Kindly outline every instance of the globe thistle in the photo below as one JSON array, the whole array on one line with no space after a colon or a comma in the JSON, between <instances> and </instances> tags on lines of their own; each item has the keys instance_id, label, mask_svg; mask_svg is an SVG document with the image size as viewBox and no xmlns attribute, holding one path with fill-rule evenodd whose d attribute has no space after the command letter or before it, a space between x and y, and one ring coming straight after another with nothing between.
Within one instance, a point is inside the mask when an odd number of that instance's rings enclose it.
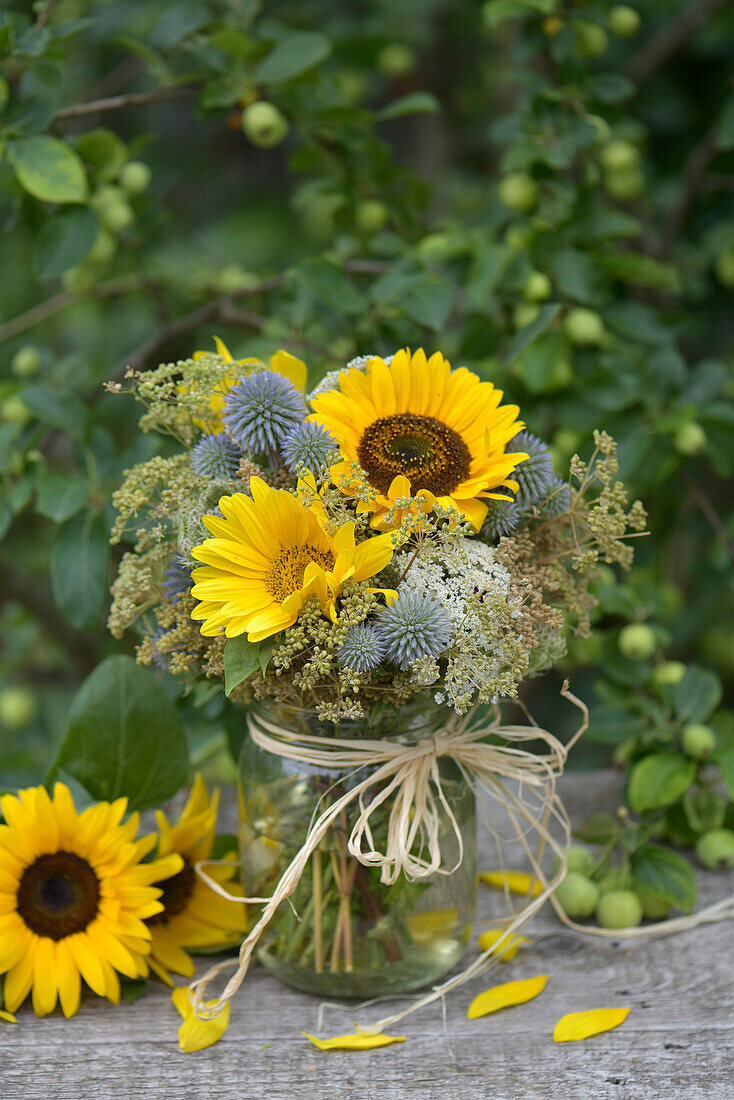
<instances>
[{"instance_id":1,"label":"globe thistle","mask_svg":"<svg viewBox=\"0 0 734 1100\"><path fill-rule=\"evenodd\" d=\"M537 501L536 506L542 519L550 519L561 515L569 510L570 504L570 490L568 484L558 477L554 477L542 499Z\"/></svg>"},{"instance_id":2,"label":"globe thistle","mask_svg":"<svg viewBox=\"0 0 734 1100\"><path fill-rule=\"evenodd\" d=\"M305 418L307 412L303 397L292 383L282 375L272 371L263 370L251 374L245 378L225 396L224 424L231 437L243 451L259 454L275 451L285 435Z\"/></svg>"},{"instance_id":3,"label":"globe thistle","mask_svg":"<svg viewBox=\"0 0 734 1100\"><path fill-rule=\"evenodd\" d=\"M490 542L497 542L501 537L510 535L517 528L521 514L520 506L514 502L495 500L487 500L488 511L479 535Z\"/></svg>"},{"instance_id":4,"label":"globe thistle","mask_svg":"<svg viewBox=\"0 0 734 1100\"><path fill-rule=\"evenodd\" d=\"M386 658L403 671L421 657L439 657L448 646L452 630L451 618L443 605L420 592L414 591L403 591L393 605L380 611L376 629L384 643Z\"/></svg>"},{"instance_id":5,"label":"globe thistle","mask_svg":"<svg viewBox=\"0 0 734 1100\"><path fill-rule=\"evenodd\" d=\"M178 559L174 557L164 572L161 588L164 595L169 602L174 603L183 595L188 592L192 584L190 568Z\"/></svg>"},{"instance_id":6,"label":"globe thistle","mask_svg":"<svg viewBox=\"0 0 734 1100\"><path fill-rule=\"evenodd\" d=\"M327 467L331 454L337 450L337 445L330 433L317 424L309 422L297 424L284 438L281 449L284 463L294 474L303 468L315 474L321 473Z\"/></svg>"},{"instance_id":7,"label":"globe thistle","mask_svg":"<svg viewBox=\"0 0 734 1100\"><path fill-rule=\"evenodd\" d=\"M350 628L339 651L338 656L341 665L362 674L370 672L379 666L385 656L385 644L378 630L372 625L361 623Z\"/></svg>"},{"instance_id":8,"label":"globe thistle","mask_svg":"<svg viewBox=\"0 0 734 1100\"><path fill-rule=\"evenodd\" d=\"M233 478L236 474L241 456L239 450L233 441L225 433L204 434L191 451L191 462L196 475L209 480L228 480Z\"/></svg>"},{"instance_id":9,"label":"globe thistle","mask_svg":"<svg viewBox=\"0 0 734 1100\"><path fill-rule=\"evenodd\" d=\"M527 431L521 431L507 445L507 452L526 452L529 457L518 465L512 473L519 486L518 501L521 505L534 504L547 496L555 480L555 474L550 452L546 444L538 437Z\"/></svg>"}]
</instances>

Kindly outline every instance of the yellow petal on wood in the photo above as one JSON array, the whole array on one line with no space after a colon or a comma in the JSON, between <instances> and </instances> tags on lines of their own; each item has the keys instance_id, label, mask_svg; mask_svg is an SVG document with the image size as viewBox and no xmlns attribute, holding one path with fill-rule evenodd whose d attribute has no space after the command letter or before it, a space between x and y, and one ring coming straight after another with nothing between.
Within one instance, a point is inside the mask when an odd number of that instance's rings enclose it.
<instances>
[{"instance_id":1,"label":"yellow petal on wood","mask_svg":"<svg viewBox=\"0 0 734 1100\"><path fill-rule=\"evenodd\" d=\"M478 877L483 883L500 890L507 890L512 893L519 895L537 897L543 890L542 884L535 877L523 872L511 871L486 871L479 873Z\"/></svg>"},{"instance_id":2,"label":"yellow petal on wood","mask_svg":"<svg viewBox=\"0 0 734 1100\"><path fill-rule=\"evenodd\" d=\"M524 1003L536 997L544 988L548 979L548 975L541 975L534 978L506 983L487 990L477 996L470 1005L466 1015L471 1020L494 1012L504 1008Z\"/></svg>"},{"instance_id":3,"label":"yellow petal on wood","mask_svg":"<svg viewBox=\"0 0 734 1100\"><path fill-rule=\"evenodd\" d=\"M508 935L500 928L482 933L479 937L479 947L482 952L488 951L504 936L504 942L493 955L503 961L510 961L515 958L521 946L531 942L530 938L512 933Z\"/></svg>"},{"instance_id":4,"label":"yellow petal on wood","mask_svg":"<svg viewBox=\"0 0 734 1100\"><path fill-rule=\"evenodd\" d=\"M320 1050L361 1050L378 1048L406 1041L406 1037L392 1036L381 1034L374 1034L358 1033L338 1036L323 1040L302 1031L301 1034Z\"/></svg>"},{"instance_id":5,"label":"yellow petal on wood","mask_svg":"<svg viewBox=\"0 0 734 1100\"><path fill-rule=\"evenodd\" d=\"M414 942L421 944L431 943L435 939L450 934L456 926L458 919L458 911L455 907L445 909L411 913L407 918L405 922L411 937Z\"/></svg>"},{"instance_id":6,"label":"yellow petal on wood","mask_svg":"<svg viewBox=\"0 0 734 1100\"><path fill-rule=\"evenodd\" d=\"M630 1012L630 1008L604 1008L566 1014L558 1022L554 1030L553 1037L554 1042L564 1042L581 1040L613 1029L622 1024Z\"/></svg>"},{"instance_id":7,"label":"yellow petal on wood","mask_svg":"<svg viewBox=\"0 0 734 1100\"><path fill-rule=\"evenodd\" d=\"M183 1018L183 1022L179 1030L179 1048L186 1053L193 1052L207 1048L217 1042L225 1032L229 1023L230 1013L230 1006L228 1002L219 1014L211 1019L202 1020L195 1016L193 1006L190 999L188 987L179 985L172 993L172 1001ZM212 1000L205 1002L208 1008L216 1002Z\"/></svg>"},{"instance_id":8,"label":"yellow petal on wood","mask_svg":"<svg viewBox=\"0 0 734 1100\"><path fill-rule=\"evenodd\" d=\"M0 1010L0 1019L12 1024L17 1024L17 1018L12 1014L4 1010Z\"/></svg>"}]
</instances>

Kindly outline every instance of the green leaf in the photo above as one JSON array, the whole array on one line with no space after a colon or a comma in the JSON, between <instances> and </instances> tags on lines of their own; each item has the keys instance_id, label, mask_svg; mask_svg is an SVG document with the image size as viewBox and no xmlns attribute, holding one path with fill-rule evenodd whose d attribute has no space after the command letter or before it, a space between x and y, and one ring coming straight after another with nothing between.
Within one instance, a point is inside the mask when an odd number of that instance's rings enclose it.
<instances>
[{"instance_id":1,"label":"green leaf","mask_svg":"<svg viewBox=\"0 0 734 1100\"><path fill-rule=\"evenodd\" d=\"M96 628L99 624L108 591L109 548L106 525L102 514L88 511L59 528L51 547L50 564L51 585L55 602L72 626L80 630Z\"/></svg>"},{"instance_id":2,"label":"green leaf","mask_svg":"<svg viewBox=\"0 0 734 1100\"><path fill-rule=\"evenodd\" d=\"M608 813L597 813L587 818L575 832L579 838L591 844L608 845L620 834L619 825L613 816Z\"/></svg>"},{"instance_id":3,"label":"green leaf","mask_svg":"<svg viewBox=\"0 0 734 1100\"><path fill-rule=\"evenodd\" d=\"M589 714L589 728L587 736L591 741L608 744L617 744L631 737L637 736L647 727L644 719L625 708L605 705L591 707Z\"/></svg>"},{"instance_id":4,"label":"green leaf","mask_svg":"<svg viewBox=\"0 0 734 1100\"><path fill-rule=\"evenodd\" d=\"M530 346L541 334L547 330L560 311L560 303L549 303L542 306L535 321L519 330L513 338L502 362L502 366L510 366L526 348Z\"/></svg>"},{"instance_id":5,"label":"green leaf","mask_svg":"<svg viewBox=\"0 0 734 1100\"><path fill-rule=\"evenodd\" d=\"M384 121L419 113L440 113L440 103L434 95L425 91L418 91L402 96L377 112L376 116L379 120Z\"/></svg>"},{"instance_id":6,"label":"green leaf","mask_svg":"<svg viewBox=\"0 0 734 1100\"><path fill-rule=\"evenodd\" d=\"M74 139L75 147L80 157L92 170L95 176L104 181L115 179L128 158L128 151L124 142L113 132L105 128L98 128L87 132Z\"/></svg>"},{"instance_id":7,"label":"green leaf","mask_svg":"<svg viewBox=\"0 0 734 1100\"><path fill-rule=\"evenodd\" d=\"M438 276L429 274L413 279L399 300L400 307L412 319L422 326L438 332L444 327L451 311L452 301L452 287Z\"/></svg>"},{"instance_id":8,"label":"green leaf","mask_svg":"<svg viewBox=\"0 0 734 1100\"><path fill-rule=\"evenodd\" d=\"M726 798L718 792L693 784L683 795L682 803L687 820L693 832L698 834L722 827L726 806Z\"/></svg>"},{"instance_id":9,"label":"green leaf","mask_svg":"<svg viewBox=\"0 0 734 1100\"><path fill-rule=\"evenodd\" d=\"M271 51L255 69L252 77L256 83L274 84L289 80L307 71L324 60L331 53L331 43L325 35L315 32L299 31L280 38Z\"/></svg>"},{"instance_id":10,"label":"green leaf","mask_svg":"<svg viewBox=\"0 0 734 1100\"><path fill-rule=\"evenodd\" d=\"M92 211L87 207L74 207L62 211L46 221L37 237L35 258L37 271L41 278L47 279L56 278L72 267L84 260L94 245L98 232L97 221Z\"/></svg>"},{"instance_id":11,"label":"green leaf","mask_svg":"<svg viewBox=\"0 0 734 1100\"><path fill-rule=\"evenodd\" d=\"M269 659L272 652L272 639L266 639L262 642L252 643L244 634L237 637L228 639L225 644L224 660L225 670L225 692L228 696L241 683L259 669L262 670L261 657L261 647L270 643Z\"/></svg>"},{"instance_id":12,"label":"green leaf","mask_svg":"<svg viewBox=\"0 0 734 1100\"><path fill-rule=\"evenodd\" d=\"M130 809L143 810L159 806L178 791L186 782L189 764L188 750L180 716L166 691L150 672L142 668L129 656L117 655L103 661L82 684L71 704L66 735L55 766L75 777L96 799L111 800L121 796L129 799Z\"/></svg>"},{"instance_id":13,"label":"green leaf","mask_svg":"<svg viewBox=\"0 0 734 1100\"><path fill-rule=\"evenodd\" d=\"M680 293L680 282L678 273L672 265L659 262L647 256L632 252L617 252L597 255L596 260L609 274L627 282L674 293Z\"/></svg>"},{"instance_id":14,"label":"green leaf","mask_svg":"<svg viewBox=\"0 0 734 1100\"><path fill-rule=\"evenodd\" d=\"M143 996L147 990L148 986L148 978L131 979L125 978L120 983L120 994L122 1002L128 1004L133 1003Z\"/></svg>"},{"instance_id":15,"label":"green leaf","mask_svg":"<svg viewBox=\"0 0 734 1100\"><path fill-rule=\"evenodd\" d=\"M319 257L306 260L293 269L295 276L305 283L314 294L338 312L348 314L360 314L365 308L364 299L352 280L334 263Z\"/></svg>"},{"instance_id":16,"label":"green leaf","mask_svg":"<svg viewBox=\"0 0 734 1100\"><path fill-rule=\"evenodd\" d=\"M17 139L8 145L8 157L14 168L18 183L32 196L42 201L57 203L84 203L88 196L87 180L83 165L77 154L66 143L47 135L34 135Z\"/></svg>"},{"instance_id":17,"label":"green leaf","mask_svg":"<svg viewBox=\"0 0 734 1100\"><path fill-rule=\"evenodd\" d=\"M716 750L713 758L720 769L723 782L730 799L734 802L734 745L729 745Z\"/></svg>"},{"instance_id":18,"label":"green leaf","mask_svg":"<svg viewBox=\"0 0 734 1100\"><path fill-rule=\"evenodd\" d=\"M66 476L44 471L36 476L36 509L43 516L57 523L65 522L77 514L88 498L89 492L89 484L85 478L78 476Z\"/></svg>"},{"instance_id":19,"label":"green leaf","mask_svg":"<svg viewBox=\"0 0 734 1100\"><path fill-rule=\"evenodd\" d=\"M624 101L634 94L635 88L633 82L621 74L607 73L596 74L592 79L590 86L593 95L602 102L606 104L616 104Z\"/></svg>"},{"instance_id":20,"label":"green leaf","mask_svg":"<svg viewBox=\"0 0 734 1100\"><path fill-rule=\"evenodd\" d=\"M730 96L725 103L723 108L720 114L717 129L717 148L721 150L730 150L734 149L734 96Z\"/></svg>"},{"instance_id":21,"label":"green leaf","mask_svg":"<svg viewBox=\"0 0 734 1100\"><path fill-rule=\"evenodd\" d=\"M674 707L677 717L686 722L701 722L706 720L718 706L722 697L722 685L719 677L709 670L691 664L687 669L685 675L676 688L674 699Z\"/></svg>"},{"instance_id":22,"label":"green leaf","mask_svg":"<svg viewBox=\"0 0 734 1100\"><path fill-rule=\"evenodd\" d=\"M563 385L571 375L570 352L567 338L561 330L550 330L542 334L522 353L517 362L516 371L531 393L543 393L559 388L559 377Z\"/></svg>"},{"instance_id":23,"label":"green leaf","mask_svg":"<svg viewBox=\"0 0 734 1100\"><path fill-rule=\"evenodd\" d=\"M696 879L692 868L686 859L674 851L658 845L648 844L641 847L631 855L631 868L635 886L643 888L661 899L685 911L690 911L695 904L697 897Z\"/></svg>"},{"instance_id":24,"label":"green leaf","mask_svg":"<svg viewBox=\"0 0 734 1100\"><path fill-rule=\"evenodd\" d=\"M679 754L667 751L649 754L635 764L632 770L628 786L628 802L633 811L638 813L663 807L679 799L692 783L696 774L696 761L688 759Z\"/></svg>"},{"instance_id":25,"label":"green leaf","mask_svg":"<svg viewBox=\"0 0 734 1100\"><path fill-rule=\"evenodd\" d=\"M486 27L493 29L514 18L524 17L534 13L550 14L555 8L557 0L488 0L482 7L482 19Z\"/></svg>"},{"instance_id":26,"label":"green leaf","mask_svg":"<svg viewBox=\"0 0 734 1100\"><path fill-rule=\"evenodd\" d=\"M27 406L41 421L72 435L78 435L85 429L88 419L88 411L85 405L74 396L44 385L39 384L27 387L21 393L21 398Z\"/></svg>"},{"instance_id":27,"label":"green leaf","mask_svg":"<svg viewBox=\"0 0 734 1100\"><path fill-rule=\"evenodd\" d=\"M574 248L560 249L553 262L555 278L558 289L562 295L587 305L594 304L598 296L599 274L589 255Z\"/></svg>"}]
</instances>

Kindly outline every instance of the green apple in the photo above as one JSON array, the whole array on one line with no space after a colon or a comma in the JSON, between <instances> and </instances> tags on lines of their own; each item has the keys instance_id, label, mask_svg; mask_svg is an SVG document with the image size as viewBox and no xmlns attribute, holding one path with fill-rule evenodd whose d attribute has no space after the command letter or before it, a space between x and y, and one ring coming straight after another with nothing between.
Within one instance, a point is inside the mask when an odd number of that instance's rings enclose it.
<instances>
[{"instance_id":1,"label":"green apple","mask_svg":"<svg viewBox=\"0 0 734 1100\"><path fill-rule=\"evenodd\" d=\"M287 119L277 106L269 102L261 100L251 104L242 112L241 121L241 128L250 142L258 148L269 149L281 144L290 129Z\"/></svg>"},{"instance_id":2,"label":"green apple","mask_svg":"<svg viewBox=\"0 0 734 1100\"><path fill-rule=\"evenodd\" d=\"M729 829L721 828L706 832L699 838L695 849L697 857L704 867L713 870L725 870L734 867L734 832Z\"/></svg>"},{"instance_id":3,"label":"green apple","mask_svg":"<svg viewBox=\"0 0 734 1100\"><path fill-rule=\"evenodd\" d=\"M657 647L656 635L650 627L643 623L633 623L623 627L618 636L618 648L623 655L630 660L641 661L649 659L653 654Z\"/></svg>"},{"instance_id":4,"label":"green apple","mask_svg":"<svg viewBox=\"0 0 734 1100\"><path fill-rule=\"evenodd\" d=\"M129 162L123 167L119 177L119 181L124 191L131 196L139 195L146 191L150 184L152 176L151 170L148 165L143 162L134 160Z\"/></svg>"},{"instance_id":5,"label":"green apple","mask_svg":"<svg viewBox=\"0 0 734 1100\"><path fill-rule=\"evenodd\" d=\"M717 255L714 264L715 273L720 283L727 288L734 288L734 248L727 248Z\"/></svg>"},{"instance_id":6,"label":"green apple","mask_svg":"<svg viewBox=\"0 0 734 1100\"><path fill-rule=\"evenodd\" d=\"M550 278L545 274L539 271L533 271L528 277L523 288L523 296L530 302L543 302L548 300L552 294L552 284Z\"/></svg>"},{"instance_id":7,"label":"green apple","mask_svg":"<svg viewBox=\"0 0 734 1100\"><path fill-rule=\"evenodd\" d=\"M361 201L357 206L355 212L355 223L359 231L366 235L371 235L382 229L388 221L389 213L387 206L381 201L374 199Z\"/></svg>"},{"instance_id":8,"label":"green apple","mask_svg":"<svg viewBox=\"0 0 734 1100\"><path fill-rule=\"evenodd\" d=\"M666 661L656 666L652 673L651 680L655 687L676 686L684 677L686 670L686 666L683 662L677 661Z\"/></svg>"},{"instance_id":9,"label":"green apple","mask_svg":"<svg viewBox=\"0 0 734 1100\"><path fill-rule=\"evenodd\" d=\"M599 897L599 891L597 885L579 872L568 872L555 891L555 897L566 914L573 919L582 919L590 916L596 908Z\"/></svg>"},{"instance_id":10,"label":"green apple","mask_svg":"<svg viewBox=\"0 0 734 1100\"><path fill-rule=\"evenodd\" d=\"M38 350L30 344L21 348L16 352L11 361L11 370L18 377L31 377L37 374L41 366L42 362L41 356Z\"/></svg>"},{"instance_id":11,"label":"green apple","mask_svg":"<svg viewBox=\"0 0 734 1100\"><path fill-rule=\"evenodd\" d=\"M407 45L400 43L389 43L381 48L376 58L377 68L386 75L396 79L406 76L415 69L417 58L414 50Z\"/></svg>"},{"instance_id":12,"label":"green apple","mask_svg":"<svg viewBox=\"0 0 734 1100\"><path fill-rule=\"evenodd\" d=\"M635 892L642 906L643 911L643 915L646 919L655 921L665 919L668 915L672 907L670 903L656 896L649 891L642 888L636 887Z\"/></svg>"},{"instance_id":13,"label":"green apple","mask_svg":"<svg viewBox=\"0 0 734 1100\"><path fill-rule=\"evenodd\" d=\"M586 59L595 59L604 54L608 46L608 37L606 32L600 25L582 20L574 22L574 30L577 52Z\"/></svg>"},{"instance_id":14,"label":"green apple","mask_svg":"<svg viewBox=\"0 0 734 1100\"><path fill-rule=\"evenodd\" d=\"M28 727L37 715L37 705L35 697L29 689L22 687L7 687L0 692L0 722L7 730L18 730Z\"/></svg>"},{"instance_id":15,"label":"green apple","mask_svg":"<svg viewBox=\"0 0 734 1100\"><path fill-rule=\"evenodd\" d=\"M638 926L641 922L643 917L643 906L637 895L631 890L612 890L601 895L596 910L596 914L599 925L604 929L619 930Z\"/></svg>"},{"instance_id":16,"label":"green apple","mask_svg":"<svg viewBox=\"0 0 734 1100\"><path fill-rule=\"evenodd\" d=\"M537 318L540 312L540 307L531 303L526 302L524 303L519 303L514 307L512 320L515 329L521 329L533 323Z\"/></svg>"},{"instance_id":17,"label":"green apple","mask_svg":"<svg viewBox=\"0 0 734 1100\"><path fill-rule=\"evenodd\" d=\"M531 211L537 204L539 196L539 190L537 182L525 172L515 172L507 175L499 183L499 197L503 204L513 211L524 213Z\"/></svg>"},{"instance_id":18,"label":"green apple","mask_svg":"<svg viewBox=\"0 0 734 1100\"><path fill-rule=\"evenodd\" d=\"M31 418L31 412L26 404L18 394L11 394L0 402L0 417L4 422L25 425Z\"/></svg>"},{"instance_id":19,"label":"green apple","mask_svg":"<svg viewBox=\"0 0 734 1100\"><path fill-rule=\"evenodd\" d=\"M585 307L575 307L568 311L564 321L564 329L570 341L576 346L597 346L604 343L606 338L606 331L602 319L598 313Z\"/></svg>"},{"instance_id":20,"label":"green apple","mask_svg":"<svg viewBox=\"0 0 734 1100\"><path fill-rule=\"evenodd\" d=\"M703 428L696 421L689 421L678 428L673 438L673 445L678 452L686 456L692 456L701 452L706 445L707 437Z\"/></svg>"},{"instance_id":21,"label":"green apple","mask_svg":"<svg viewBox=\"0 0 734 1100\"><path fill-rule=\"evenodd\" d=\"M617 172L634 168L639 165L640 155L638 148L630 142L622 139L615 139L606 143L600 151L599 158L603 168L609 172Z\"/></svg>"},{"instance_id":22,"label":"green apple","mask_svg":"<svg viewBox=\"0 0 734 1100\"><path fill-rule=\"evenodd\" d=\"M633 8L627 5L617 5L611 9L608 19L608 26L612 33L620 37L630 37L635 35L639 31L641 24L641 18L637 11Z\"/></svg>"},{"instance_id":23,"label":"green apple","mask_svg":"<svg viewBox=\"0 0 734 1100\"><path fill-rule=\"evenodd\" d=\"M690 723L683 728L681 736L681 742L684 753L691 758L699 760L710 756L716 748L717 742L716 735L710 727L700 723Z\"/></svg>"}]
</instances>

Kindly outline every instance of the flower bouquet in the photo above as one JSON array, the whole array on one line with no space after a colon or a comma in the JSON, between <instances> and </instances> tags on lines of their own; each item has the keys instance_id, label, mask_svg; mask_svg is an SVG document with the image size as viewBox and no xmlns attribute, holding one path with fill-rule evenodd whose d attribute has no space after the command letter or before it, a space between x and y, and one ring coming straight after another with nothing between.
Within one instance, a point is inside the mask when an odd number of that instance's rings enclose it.
<instances>
[{"instance_id":1,"label":"flower bouquet","mask_svg":"<svg viewBox=\"0 0 734 1100\"><path fill-rule=\"evenodd\" d=\"M112 541L130 540L114 584L110 628L117 637L130 628L138 632L137 660L196 683L223 680L230 701L244 709L247 725L240 766L240 848L244 895L264 905L224 999L234 991L257 944L261 961L286 982L327 995L368 996L417 988L440 977L457 962L469 937L474 910L475 780L500 775L509 780L551 771L548 758L517 747L535 741L562 755L562 746L536 727L499 727L495 705L562 656L569 630L587 633L595 573L601 562L630 566L630 536L645 526L641 503L629 505L617 471L614 441L598 431L591 460L573 459L567 477L559 477L546 443L530 432L499 390L464 367L453 370L442 354L402 349L391 357L365 356L326 376L307 393L305 363L281 350L268 362L234 358L219 340L216 351L128 376L129 388L146 407L139 427L169 437L160 453L128 471L114 499L118 515Z\"/></svg>"}]
</instances>

